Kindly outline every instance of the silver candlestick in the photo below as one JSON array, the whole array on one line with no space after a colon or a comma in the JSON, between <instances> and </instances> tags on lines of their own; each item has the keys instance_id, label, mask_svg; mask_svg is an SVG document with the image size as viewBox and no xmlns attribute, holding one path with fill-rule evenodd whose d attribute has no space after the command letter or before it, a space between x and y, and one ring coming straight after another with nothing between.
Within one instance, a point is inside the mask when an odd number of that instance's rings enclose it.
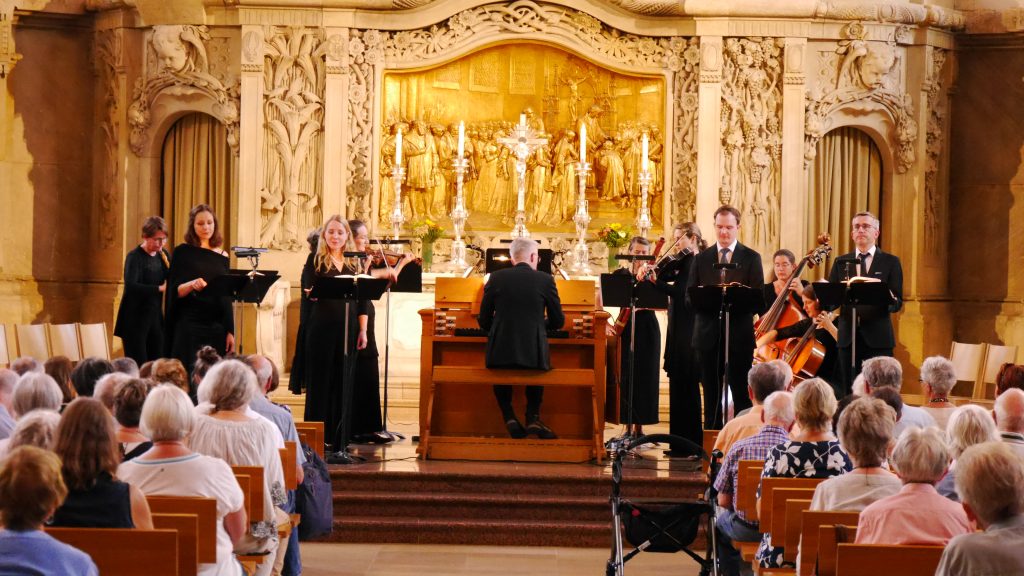
<instances>
[{"instance_id":1,"label":"silver candlestick","mask_svg":"<svg viewBox=\"0 0 1024 576\"><path fill-rule=\"evenodd\" d=\"M520 115L520 122L515 126L511 137L498 138L498 142L505 146L516 155L516 170L518 178L517 210L513 229L511 233L511 238L529 238L530 234L526 227L525 204L526 182L526 162L530 155L539 147L547 143L547 139L538 136L537 132L527 124L525 115Z\"/></svg>"},{"instance_id":2,"label":"silver candlestick","mask_svg":"<svg viewBox=\"0 0 1024 576\"><path fill-rule=\"evenodd\" d=\"M579 191L576 206L576 212L573 218L576 229L577 239L573 250L574 262L571 270L575 273L581 275L591 275L592 271L589 264L590 256L589 247L586 241L587 228L591 220L588 210L588 201L586 197L586 184L591 165L586 162L577 162L576 167Z\"/></svg>"},{"instance_id":3,"label":"silver candlestick","mask_svg":"<svg viewBox=\"0 0 1024 576\"><path fill-rule=\"evenodd\" d=\"M648 198L649 188L652 181L652 173L646 168L639 174L638 178L641 190L641 204L636 223L637 224L638 234L642 237L646 238L652 226L652 222L648 204Z\"/></svg>"},{"instance_id":4,"label":"silver candlestick","mask_svg":"<svg viewBox=\"0 0 1024 576\"><path fill-rule=\"evenodd\" d=\"M464 158L454 158L453 163L456 176L456 195L455 204L450 215L453 224L455 235L452 245L450 266L453 271L461 272L468 266L466 259L466 244L462 237L469 214L465 207L463 194L464 176L469 164L468 160Z\"/></svg>"},{"instance_id":5,"label":"silver candlestick","mask_svg":"<svg viewBox=\"0 0 1024 576\"><path fill-rule=\"evenodd\" d=\"M399 240L401 229L405 221L405 218L402 206L402 198L401 194L402 186L405 176L405 169L398 165L394 165L392 172L392 177L394 189L394 204L391 216L391 221L393 233L393 240Z\"/></svg>"}]
</instances>

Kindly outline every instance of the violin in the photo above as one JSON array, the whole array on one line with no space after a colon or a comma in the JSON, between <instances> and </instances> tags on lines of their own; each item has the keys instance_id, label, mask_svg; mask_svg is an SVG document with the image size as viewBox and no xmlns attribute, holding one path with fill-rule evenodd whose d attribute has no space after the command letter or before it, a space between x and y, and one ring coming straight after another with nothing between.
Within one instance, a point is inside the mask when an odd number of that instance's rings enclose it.
<instances>
[{"instance_id":1,"label":"violin","mask_svg":"<svg viewBox=\"0 0 1024 576\"><path fill-rule=\"evenodd\" d=\"M631 314L631 308L623 306L620 310L614 325L616 336L621 336ZM656 277L656 266L650 265L641 265L639 270L635 274L637 281L655 281ZM656 261L660 252L666 241L664 237L660 237L656 243L652 253Z\"/></svg>"},{"instance_id":2,"label":"violin","mask_svg":"<svg viewBox=\"0 0 1024 576\"><path fill-rule=\"evenodd\" d=\"M365 251L370 260L371 266L379 267L384 266L391 267L395 267L407 256L404 253L374 248L368 246ZM410 260L420 265L423 258L415 257Z\"/></svg>"}]
</instances>

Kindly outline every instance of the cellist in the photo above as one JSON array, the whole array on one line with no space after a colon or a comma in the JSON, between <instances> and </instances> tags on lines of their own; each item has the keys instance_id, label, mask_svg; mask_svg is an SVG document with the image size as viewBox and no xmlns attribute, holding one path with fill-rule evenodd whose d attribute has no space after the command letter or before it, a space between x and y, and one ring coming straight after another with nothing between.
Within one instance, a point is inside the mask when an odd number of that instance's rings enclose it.
<instances>
[{"instance_id":1,"label":"cellist","mask_svg":"<svg viewBox=\"0 0 1024 576\"><path fill-rule=\"evenodd\" d=\"M824 348L824 356L815 375L827 381L835 388L837 383L835 369L838 353L837 344L838 332L832 314L823 311L817 299L813 285L805 285L801 295L802 307L808 317L793 324L766 332L757 341L757 347L774 342L792 338L795 345L810 346L816 339ZM783 359L797 357L801 351L797 349L789 349ZM801 367L796 365L794 372L799 372ZM813 326L813 334L809 332Z\"/></svg>"},{"instance_id":2,"label":"cellist","mask_svg":"<svg viewBox=\"0 0 1024 576\"><path fill-rule=\"evenodd\" d=\"M786 287L796 268L796 259L794 253L787 249L780 249L773 254L773 270L764 288L764 301L771 304ZM803 313L802 303L799 298L802 288L808 285L807 281L801 279L799 283L794 282L791 293L790 303Z\"/></svg>"}]
</instances>

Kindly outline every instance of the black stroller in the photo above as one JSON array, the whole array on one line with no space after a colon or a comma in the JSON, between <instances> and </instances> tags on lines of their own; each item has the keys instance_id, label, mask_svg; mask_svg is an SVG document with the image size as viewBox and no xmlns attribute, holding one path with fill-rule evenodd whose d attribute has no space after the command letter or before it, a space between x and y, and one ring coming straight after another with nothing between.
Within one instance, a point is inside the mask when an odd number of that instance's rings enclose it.
<instances>
[{"instance_id":1,"label":"black stroller","mask_svg":"<svg viewBox=\"0 0 1024 576\"><path fill-rule=\"evenodd\" d=\"M622 476L622 462L632 448L650 442L658 442L676 445L687 445L704 460L709 460L710 476L715 477L717 462L709 458L702 448L684 438L667 434L643 435L638 438L628 438L616 447L612 455L613 487L610 500L613 514L613 539L611 556L607 564L606 576L623 576L625 563L642 551L674 553L681 550L695 560L701 567L700 576L718 575L715 542L715 506L707 491L702 499L678 499L658 501L631 501L620 496ZM703 517L705 519L707 542L704 557L687 548L696 538ZM623 534L634 549L624 554L623 547Z\"/></svg>"}]
</instances>

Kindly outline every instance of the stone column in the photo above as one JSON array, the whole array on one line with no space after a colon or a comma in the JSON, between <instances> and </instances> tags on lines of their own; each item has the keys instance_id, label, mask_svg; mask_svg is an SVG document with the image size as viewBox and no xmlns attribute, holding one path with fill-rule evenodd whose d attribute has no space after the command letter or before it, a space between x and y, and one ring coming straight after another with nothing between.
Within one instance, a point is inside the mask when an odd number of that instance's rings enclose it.
<instances>
[{"instance_id":1,"label":"stone column","mask_svg":"<svg viewBox=\"0 0 1024 576\"><path fill-rule=\"evenodd\" d=\"M803 164L806 84L805 67L807 42L806 38L786 38L784 49L784 68L783 83L781 185L780 210L781 212L779 246L791 248L799 254L808 250L812 246L805 246L807 236L806 189L807 175Z\"/></svg>"},{"instance_id":2,"label":"stone column","mask_svg":"<svg viewBox=\"0 0 1024 576\"><path fill-rule=\"evenodd\" d=\"M346 183L349 179L347 143L349 139L349 129L347 116L349 88L348 65L348 29L329 27L326 31L326 73L324 103L324 130L323 213L325 217L334 214L352 215L346 213L347 197Z\"/></svg>"},{"instance_id":3,"label":"stone column","mask_svg":"<svg viewBox=\"0 0 1024 576\"><path fill-rule=\"evenodd\" d=\"M15 51L13 32L15 18L13 1L5 0L0 0L0 125L9 127L14 125L12 100L9 96L8 79L15 64L21 57ZM10 146L9 135L5 134L0 140L0 198L12 198L12 193L10 189ZM10 273L10 262L6 261L5 235L0 234L0 274Z\"/></svg>"},{"instance_id":4,"label":"stone column","mask_svg":"<svg viewBox=\"0 0 1024 576\"><path fill-rule=\"evenodd\" d=\"M237 220L234 232L237 246L254 246L258 244L261 230L261 212L260 191L265 184L262 179L264 173L261 156L264 136L262 107L264 87L263 75L264 55L264 32L262 26L244 25L241 32L242 40L240 79L239 139Z\"/></svg>"},{"instance_id":5,"label":"stone column","mask_svg":"<svg viewBox=\"0 0 1024 576\"><path fill-rule=\"evenodd\" d=\"M719 193L721 174L722 141L720 121L722 90L722 66L723 62L722 49L723 38L719 36L701 36L700 41L701 60L698 92L697 177L697 194L695 216L695 222L707 229L712 222L712 215L720 204ZM714 239L714 231L710 230L707 234L710 242Z\"/></svg>"}]
</instances>

